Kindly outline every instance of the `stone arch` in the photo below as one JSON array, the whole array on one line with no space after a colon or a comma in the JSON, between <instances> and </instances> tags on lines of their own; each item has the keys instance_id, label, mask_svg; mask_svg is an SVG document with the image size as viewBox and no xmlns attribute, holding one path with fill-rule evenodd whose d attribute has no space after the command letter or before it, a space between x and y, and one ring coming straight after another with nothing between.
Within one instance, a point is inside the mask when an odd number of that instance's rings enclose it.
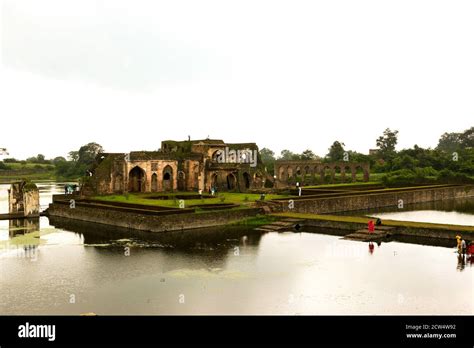
<instances>
[{"instance_id":1,"label":"stone arch","mask_svg":"<svg viewBox=\"0 0 474 348\"><path fill-rule=\"evenodd\" d=\"M229 190L233 190L235 187L236 179L234 174L231 173L227 175L226 179L227 185L227 189Z\"/></svg>"},{"instance_id":2,"label":"stone arch","mask_svg":"<svg viewBox=\"0 0 474 348\"><path fill-rule=\"evenodd\" d=\"M367 166L359 163L354 166L354 174L355 180L362 181L366 182L369 181L369 172Z\"/></svg>"},{"instance_id":3,"label":"stone arch","mask_svg":"<svg viewBox=\"0 0 474 348\"><path fill-rule=\"evenodd\" d=\"M311 170L309 166L305 166L303 172L303 182L310 182L312 181L311 174Z\"/></svg>"},{"instance_id":4,"label":"stone arch","mask_svg":"<svg viewBox=\"0 0 474 348\"><path fill-rule=\"evenodd\" d=\"M288 166L287 169L286 174L287 172L287 178L290 179L293 177L293 168L290 166Z\"/></svg>"},{"instance_id":5,"label":"stone arch","mask_svg":"<svg viewBox=\"0 0 474 348\"><path fill-rule=\"evenodd\" d=\"M255 187L259 188L263 186L263 176L260 172L256 172L254 175L254 179L253 181L254 187Z\"/></svg>"},{"instance_id":6,"label":"stone arch","mask_svg":"<svg viewBox=\"0 0 474 348\"><path fill-rule=\"evenodd\" d=\"M347 165L344 165L342 174L343 180L344 182L348 182L353 181L352 174L352 166L350 166L346 164Z\"/></svg>"},{"instance_id":7,"label":"stone arch","mask_svg":"<svg viewBox=\"0 0 474 348\"><path fill-rule=\"evenodd\" d=\"M185 191L186 189L186 177L184 172L182 171L178 171L178 178L177 183L178 191Z\"/></svg>"},{"instance_id":8,"label":"stone arch","mask_svg":"<svg viewBox=\"0 0 474 348\"><path fill-rule=\"evenodd\" d=\"M337 164L336 164L333 169L333 174L334 172L333 178L333 182L344 182L343 173L343 168L341 165Z\"/></svg>"},{"instance_id":9,"label":"stone arch","mask_svg":"<svg viewBox=\"0 0 474 348\"><path fill-rule=\"evenodd\" d=\"M244 187L247 189L249 189L251 184L251 178L249 174L250 173L245 172L243 173Z\"/></svg>"},{"instance_id":10,"label":"stone arch","mask_svg":"<svg viewBox=\"0 0 474 348\"><path fill-rule=\"evenodd\" d=\"M364 179L364 170L362 166L357 164L354 168L354 172L355 180L353 181L363 181Z\"/></svg>"},{"instance_id":11,"label":"stone arch","mask_svg":"<svg viewBox=\"0 0 474 348\"><path fill-rule=\"evenodd\" d=\"M211 157L211 161L214 162L218 163L218 159L221 155L223 151L223 150L218 149L214 151L213 152Z\"/></svg>"},{"instance_id":12,"label":"stone arch","mask_svg":"<svg viewBox=\"0 0 474 348\"><path fill-rule=\"evenodd\" d=\"M285 181L286 180L285 175L285 170L284 166L280 166L279 168L278 177L281 181Z\"/></svg>"},{"instance_id":13,"label":"stone arch","mask_svg":"<svg viewBox=\"0 0 474 348\"><path fill-rule=\"evenodd\" d=\"M131 192L145 192L146 186L146 181L145 170L139 167L140 166L136 166L130 170L129 175L129 184L128 191Z\"/></svg>"},{"instance_id":14,"label":"stone arch","mask_svg":"<svg viewBox=\"0 0 474 348\"><path fill-rule=\"evenodd\" d=\"M155 173L153 173L151 177L151 191L153 192L157 192L158 190L158 175Z\"/></svg>"},{"instance_id":15,"label":"stone arch","mask_svg":"<svg viewBox=\"0 0 474 348\"><path fill-rule=\"evenodd\" d=\"M171 166L167 165L163 170L163 190L166 191L172 191L173 189L173 170Z\"/></svg>"},{"instance_id":16,"label":"stone arch","mask_svg":"<svg viewBox=\"0 0 474 348\"><path fill-rule=\"evenodd\" d=\"M321 178L321 183L325 183L332 180L333 176L333 172L332 168L328 165L323 165L325 166L322 166L320 174Z\"/></svg>"}]
</instances>

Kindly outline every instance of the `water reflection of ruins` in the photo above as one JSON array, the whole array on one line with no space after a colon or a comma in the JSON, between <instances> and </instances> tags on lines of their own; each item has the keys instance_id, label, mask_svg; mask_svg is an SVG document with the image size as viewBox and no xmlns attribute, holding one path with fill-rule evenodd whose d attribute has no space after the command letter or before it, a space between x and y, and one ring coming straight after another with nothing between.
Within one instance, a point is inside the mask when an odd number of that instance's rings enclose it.
<instances>
[{"instance_id":1,"label":"water reflection of ruins","mask_svg":"<svg viewBox=\"0 0 474 348\"><path fill-rule=\"evenodd\" d=\"M197 259L207 264L212 260L212 264L219 267L224 265L229 255L235 253L245 253L245 248L253 248L258 247L263 234L247 226L225 226L170 232L156 233L134 230L112 226L56 217L50 217L50 224L56 228L81 234L84 244L93 246L96 252L112 254L123 254L125 245L131 245L134 253L154 250L158 252L171 253L175 256L180 255L186 258ZM199 262L194 265L200 267Z\"/></svg>"},{"instance_id":2,"label":"water reflection of ruins","mask_svg":"<svg viewBox=\"0 0 474 348\"><path fill-rule=\"evenodd\" d=\"M40 230L40 218L30 218L28 219L24 218L19 219L9 219L9 238L13 238L19 235L23 235L29 233L35 232Z\"/></svg>"}]
</instances>

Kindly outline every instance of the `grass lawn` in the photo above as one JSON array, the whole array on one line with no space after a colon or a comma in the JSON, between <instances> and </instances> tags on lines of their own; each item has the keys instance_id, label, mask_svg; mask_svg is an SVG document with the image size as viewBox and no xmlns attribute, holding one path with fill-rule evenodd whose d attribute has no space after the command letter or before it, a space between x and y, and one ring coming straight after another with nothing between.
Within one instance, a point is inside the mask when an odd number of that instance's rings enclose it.
<instances>
[{"instance_id":1,"label":"grass lawn","mask_svg":"<svg viewBox=\"0 0 474 348\"><path fill-rule=\"evenodd\" d=\"M171 198L167 199L150 199L150 196L162 195L162 193L145 193L122 195L114 195L96 196L92 199L115 202L121 202L170 207L179 207L179 199L173 199L174 195L196 195L195 192L186 193L185 191L172 194L166 194ZM254 202L260 199L260 194L238 193L220 192L217 197L213 198L193 199L185 200L185 206L188 207L191 205L204 204L224 204L229 203L242 205L243 206L250 205ZM267 194L264 200L268 200L276 198L288 198L294 196L286 195Z\"/></svg>"},{"instance_id":2,"label":"grass lawn","mask_svg":"<svg viewBox=\"0 0 474 348\"><path fill-rule=\"evenodd\" d=\"M45 170L50 170L54 171L54 165L50 164L48 164L26 163L22 164L23 163L5 163L7 166L11 168L11 170L25 170L23 169L30 170L38 169Z\"/></svg>"}]
</instances>

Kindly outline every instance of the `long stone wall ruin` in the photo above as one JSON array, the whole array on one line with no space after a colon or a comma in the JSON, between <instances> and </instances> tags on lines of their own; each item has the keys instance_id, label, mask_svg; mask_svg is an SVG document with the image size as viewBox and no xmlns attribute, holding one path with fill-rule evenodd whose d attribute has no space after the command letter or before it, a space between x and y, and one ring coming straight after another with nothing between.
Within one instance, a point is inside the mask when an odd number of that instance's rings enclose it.
<instances>
[{"instance_id":1,"label":"long stone wall ruin","mask_svg":"<svg viewBox=\"0 0 474 348\"><path fill-rule=\"evenodd\" d=\"M276 161L274 167L276 179L280 184L293 184L298 181L302 184L314 184L331 183L335 182L336 174L339 174L342 182L355 182L359 171L362 175L362 180L365 182L369 181L370 177L370 167L369 163L350 162L342 162L324 163L317 161L307 160L309 161Z\"/></svg>"}]
</instances>

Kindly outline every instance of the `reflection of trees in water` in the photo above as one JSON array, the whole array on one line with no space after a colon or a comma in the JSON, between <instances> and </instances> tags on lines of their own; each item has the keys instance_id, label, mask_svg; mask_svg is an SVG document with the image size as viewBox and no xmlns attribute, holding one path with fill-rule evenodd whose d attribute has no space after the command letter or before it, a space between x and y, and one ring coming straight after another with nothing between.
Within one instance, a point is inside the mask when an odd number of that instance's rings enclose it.
<instances>
[{"instance_id":1,"label":"reflection of trees in water","mask_svg":"<svg viewBox=\"0 0 474 348\"><path fill-rule=\"evenodd\" d=\"M122 239L128 239L132 240L131 246L134 253L156 250L166 256L181 256L185 258L196 258L207 265L211 264L215 267L222 266L228 255L237 247L241 249L247 246L257 246L263 233L244 226L224 226L171 232L155 233L129 229L118 227L55 217L49 217L50 224L57 228L77 233L83 236L85 244L112 244L108 247L96 247L95 250L101 253L107 253L116 255L124 253L124 246L128 245L116 241ZM202 267L198 262L195 267Z\"/></svg>"}]
</instances>

